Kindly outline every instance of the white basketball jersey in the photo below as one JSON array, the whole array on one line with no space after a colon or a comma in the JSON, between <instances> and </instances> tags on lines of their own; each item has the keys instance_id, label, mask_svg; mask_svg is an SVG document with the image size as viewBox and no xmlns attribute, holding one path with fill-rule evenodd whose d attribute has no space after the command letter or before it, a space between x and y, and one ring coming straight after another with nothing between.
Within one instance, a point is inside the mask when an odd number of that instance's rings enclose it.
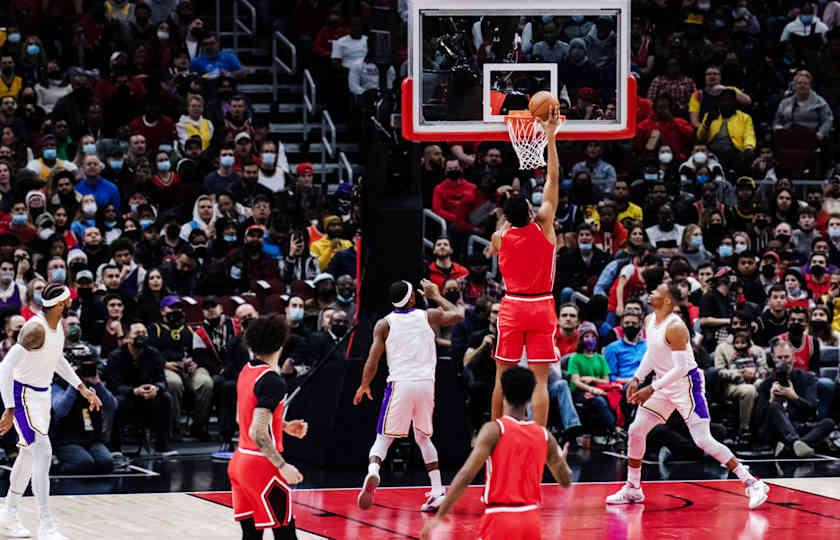
<instances>
[{"instance_id":1,"label":"white basketball jersey","mask_svg":"<svg viewBox=\"0 0 840 540\"><path fill-rule=\"evenodd\" d=\"M647 346L647 354L655 373L658 378L663 376L667 372L674 367L672 356L672 350L666 340L666 329L671 323L677 321L682 323L682 319L676 314L671 313L665 320L657 324L655 314L649 316L645 327ZM692 355L691 368L698 367Z\"/></svg>"},{"instance_id":2,"label":"white basketball jersey","mask_svg":"<svg viewBox=\"0 0 840 540\"><path fill-rule=\"evenodd\" d=\"M436 358L435 334L428 321L426 311L418 309L412 309L406 312L395 311L384 317L389 325L389 334L386 340L386 352L389 371L388 382L401 381L435 380Z\"/></svg>"},{"instance_id":3,"label":"white basketball jersey","mask_svg":"<svg viewBox=\"0 0 840 540\"><path fill-rule=\"evenodd\" d=\"M41 315L37 315L26 323L26 327L32 324L38 324L42 326L45 336L44 344L41 348L27 352L25 356L16 365L13 374L13 379L21 383L36 387L46 388L51 385L57 364L63 355L64 341L64 335L61 323L54 331Z\"/></svg>"}]
</instances>

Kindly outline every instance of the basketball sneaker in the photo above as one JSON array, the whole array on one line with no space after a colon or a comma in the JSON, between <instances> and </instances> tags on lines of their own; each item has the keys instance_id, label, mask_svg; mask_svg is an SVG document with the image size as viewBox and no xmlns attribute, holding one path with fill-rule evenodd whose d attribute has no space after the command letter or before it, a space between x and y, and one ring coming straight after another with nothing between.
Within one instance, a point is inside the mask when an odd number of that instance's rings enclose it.
<instances>
[{"instance_id":1,"label":"basketball sneaker","mask_svg":"<svg viewBox=\"0 0 840 540\"><path fill-rule=\"evenodd\" d=\"M445 496L445 491L438 494L435 494L431 492L426 493L427 499L425 503L421 507L421 512L429 512L431 513L436 512L439 507L442 503Z\"/></svg>"},{"instance_id":2,"label":"basketball sneaker","mask_svg":"<svg viewBox=\"0 0 840 540\"><path fill-rule=\"evenodd\" d=\"M745 491L749 499L749 508L754 509L764 503L768 499L769 486L761 480L757 480L747 487Z\"/></svg>"},{"instance_id":3,"label":"basketball sneaker","mask_svg":"<svg viewBox=\"0 0 840 540\"><path fill-rule=\"evenodd\" d=\"M610 505L629 504L633 504L642 503L645 498L641 487L637 488L632 486L628 483L625 483L619 491L614 494L607 497L605 502Z\"/></svg>"},{"instance_id":4,"label":"basketball sneaker","mask_svg":"<svg viewBox=\"0 0 840 540\"><path fill-rule=\"evenodd\" d=\"M29 538L32 536L30 531L22 524L17 513L18 512L8 510L8 508L4 506L0 511L0 523L4 524L0 530L5 536L11 538Z\"/></svg>"},{"instance_id":5,"label":"basketball sneaker","mask_svg":"<svg viewBox=\"0 0 840 540\"><path fill-rule=\"evenodd\" d=\"M357 498L357 504L362 509L367 509L372 506L376 488L379 486L380 478L378 474L372 473L369 472L365 478L363 486Z\"/></svg>"}]
</instances>

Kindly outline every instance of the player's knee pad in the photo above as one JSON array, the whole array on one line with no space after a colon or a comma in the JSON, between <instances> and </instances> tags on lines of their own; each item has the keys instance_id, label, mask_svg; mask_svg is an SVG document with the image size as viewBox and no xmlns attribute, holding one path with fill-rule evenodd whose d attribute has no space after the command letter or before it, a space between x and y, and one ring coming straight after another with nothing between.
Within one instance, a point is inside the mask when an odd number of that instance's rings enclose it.
<instances>
[{"instance_id":1,"label":"player's knee pad","mask_svg":"<svg viewBox=\"0 0 840 540\"><path fill-rule=\"evenodd\" d=\"M389 448L393 441L393 437L388 437L384 435L378 434L374 443L369 453L369 457L376 457L383 461L384 461Z\"/></svg>"},{"instance_id":2,"label":"player's knee pad","mask_svg":"<svg viewBox=\"0 0 840 540\"><path fill-rule=\"evenodd\" d=\"M425 464L432 463L438 461L438 454L436 448L432 442L430 437L420 432L415 427L414 432L415 440L421 452Z\"/></svg>"}]
</instances>

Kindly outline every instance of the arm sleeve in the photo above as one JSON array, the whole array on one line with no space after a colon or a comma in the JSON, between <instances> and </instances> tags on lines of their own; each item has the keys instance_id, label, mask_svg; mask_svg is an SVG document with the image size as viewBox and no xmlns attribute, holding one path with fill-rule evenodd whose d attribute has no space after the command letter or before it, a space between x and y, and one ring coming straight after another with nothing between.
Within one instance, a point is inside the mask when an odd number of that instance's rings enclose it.
<instances>
[{"instance_id":1,"label":"arm sleeve","mask_svg":"<svg viewBox=\"0 0 840 540\"><path fill-rule=\"evenodd\" d=\"M646 351L642 358L641 362L636 371L634 377L640 382L645 380L649 374L653 371L653 367L651 362L649 358L649 351Z\"/></svg>"},{"instance_id":2,"label":"arm sleeve","mask_svg":"<svg viewBox=\"0 0 840 540\"><path fill-rule=\"evenodd\" d=\"M25 347L15 343L6 355L2 362L0 362L0 395L6 408L14 408L13 382L13 375L14 369L24 356L26 352Z\"/></svg>"},{"instance_id":3,"label":"arm sleeve","mask_svg":"<svg viewBox=\"0 0 840 540\"><path fill-rule=\"evenodd\" d=\"M672 358L674 366L660 378L656 379L652 384L654 390L659 390L674 383L687 374L693 362L693 352L689 349L681 351L672 351Z\"/></svg>"},{"instance_id":4,"label":"arm sleeve","mask_svg":"<svg viewBox=\"0 0 840 540\"><path fill-rule=\"evenodd\" d=\"M254 390L257 400L257 407L274 411L286 395L286 386L281 376L275 372L269 372L260 378L255 385Z\"/></svg>"},{"instance_id":5,"label":"arm sleeve","mask_svg":"<svg viewBox=\"0 0 840 540\"><path fill-rule=\"evenodd\" d=\"M63 355L57 364L55 372L63 379L75 390L82 382L74 370L70 365L66 358Z\"/></svg>"}]
</instances>

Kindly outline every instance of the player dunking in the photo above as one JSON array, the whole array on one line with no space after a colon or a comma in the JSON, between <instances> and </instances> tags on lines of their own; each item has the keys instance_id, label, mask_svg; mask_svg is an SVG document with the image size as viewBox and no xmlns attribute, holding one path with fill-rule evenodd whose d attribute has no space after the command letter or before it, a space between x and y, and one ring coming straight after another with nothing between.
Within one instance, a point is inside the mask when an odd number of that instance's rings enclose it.
<instances>
[{"instance_id":1,"label":"player dunking","mask_svg":"<svg viewBox=\"0 0 840 540\"><path fill-rule=\"evenodd\" d=\"M389 371L388 380L377 426L377 435L369 454L369 468L357 500L360 508L367 509L372 505L375 491L380 482L379 469L394 438L407 437L409 426L413 424L414 437L423 457L431 483L431 490L421 507L421 511L433 511L437 509L445 493L442 485L436 449L432 441L436 358L435 327L454 325L463 320L464 309L451 303L442 296L437 286L424 279L421 283L425 297L440 307L424 310L415 309L415 288L404 280L390 285L389 293L394 310L375 324L373 341L364 369L361 383L354 397L354 405L358 405L365 397L372 399L370 385L376 374L382 353L386 354Z\"/></svg>"},{"instance_id":2,"label":"player dunking","mask_svg":"<svg viewBox=\"0 0 840 540\"><path fill-rule=\"evenodd\" d=\"M254 357L242 369L237 381L237 418L240 430L239 445L227 467L232 486L234 519L240 523L243 540L260 540L264 529L271 528L275 539L289 540L297 538L293 515L290 485L299 483L303 477L297 469L282 457L284 432L300 439L306 435L308 427L306 422L299 420L283 423L286 386L276 366L288 334L288 327L281 316L274 314L251 321L245 333L245 340Z\"/></svg>"},{"instance_id":3,"label":"player dunking","mask_svg":"<svg viewBox=\"0 0 840 540\"><path fill-rule=\"evenodd\" d=\"M7 434L13 423L18 434L20 451L12 469L6 503L0 515L0 520L5 526L5 536L15 538L24 538L32 536L18 519L18 510L21 499L31 479L33 493L37 501L39 513L39 540L66 540L65 536L58 532L50 514L48 503L50 485L49 470L52 463L52 448L48 435L51 411L51 383L56 373L87 399L91 410L98 410L102 404L95 392L84 385L64 356L64 335L62 321L71 303L70 290L62 284L50 283L42 292L42 312L28 321L21 330L18 340L0 364L0 392L6 408L0 420L0 435Z\"/></svg>"},{"instance_id":4,"label":"player dunking","mask_svg":"<svg viewBox=\"0 0 840 540\"><path fill-rule=\"evenodd\" d=\"M566 463L567 444L561 451L554 437L542 426L526 420L526 408L535 387L535 379L532 372L519 366L505 371L501 378L503 396L504 416L485 424L479 432L474 449L454 479L435 517L427 521L421 536L424 540L431 538L432 532L457 501L484 464L486 468L486 479L482 499L486 506L478 534L479 540L533 540L541 538L539 511L541 496L540 485L544 466L547 465L554 479L564 487L570 486L570 472Z\"/></svg>"},{"instance_id":5,"label":"player dunking","mask_svg":"<svg viewBox=\"0 0 840 540\"><path fill-rule=\"evenodd\" d=\"M689 341L689 332L683 321L674 311L683 298L680 290L676 285L660 284L650 296L650 304L654 311L646 320L647 350L627 390L628 400L640 406L629 429L628 453L628 478L626 484L616 493L606 498L606 504L627 504L644 502L644 496L640 484L642 459L645 453L646 437L655 426L666 421L675 409L684 418L695 444L734 473L745 484L750 510L766 502L769 487L764 482L753 477L726 446L715 440L711 435L709 409L705 398L703 373L698 369ZM655 374L654 383L641 389L637 388L652 370Z\"/></svg>"},{"instance_id":6,"label":"player dunking","mask_svg":"<svg viewBox=\"0 0 840 540\"><path fill-rule=\"evenodd\" d=\"M506 292L501 302L498 320L498 340L495 353L497 364L495 385L492 397L492 419L499 418L502 412L501 376L506 370L520 362L524 349L529 365L536 377L536 386L532 401L534 421L545 427L548 416L548 402L547 379L550 364L557 361L554 349L554 334L556 326L556 314L553 294L556 242L554 221L559 195L559 164L555 140L555 133L561 120L558 106L553 106L547 120L540 122L549 140L548 153L547 179L543 189L543 201L534 218L531 218L531 208L527 199L520 195L510 197L504 207L505 225L493 235L491 253L499 255L499 268L504 281Z\"/></svg>"}]
</instances>

